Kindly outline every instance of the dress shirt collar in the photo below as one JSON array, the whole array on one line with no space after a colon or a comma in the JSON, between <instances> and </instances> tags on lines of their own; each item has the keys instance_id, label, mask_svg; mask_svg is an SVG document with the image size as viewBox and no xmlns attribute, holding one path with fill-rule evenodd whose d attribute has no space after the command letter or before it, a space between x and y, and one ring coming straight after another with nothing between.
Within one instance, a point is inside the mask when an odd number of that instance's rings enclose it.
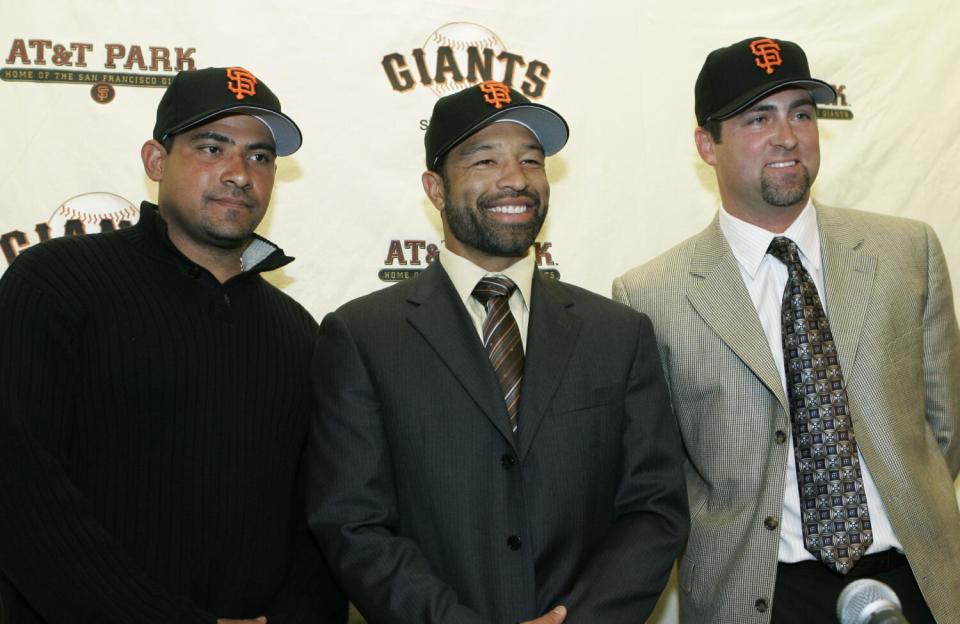
<instances>
[{"instance_id":1,"label":"dress shirt collar","mask_svg":"<svg viewBox=\"0 0 960 624\"><path fill-rule=\"evenodd\" d=\"M774 233L733 216L721 207L719 214L719 225L738 263L751 278L755 278L772 240L777 236L787 237L796 243L802 256L813 270L819 271L821 262L820 253L820 244L816 212L812 200L808 200L807 204L792 224L781 234Z\"/></svg>"},{"instance_id":2,"label":"dress shirt collar","mask_svg":"<svg viewBox=\"0 0 960 624\"><path fill-rule=\"evenodd\" d=\"M517 290L520 294L525 308L529 309L533 275L535 268L535 255L531 250L523 257L502 272L490 272L478 266L469 260L458 255L445 246L439 257L441 264L450 278L462 301L466 304L471 297L474 288L481 278L487 275L502 275L511 279L517 286Z\"/></svg>"}]
</instances>

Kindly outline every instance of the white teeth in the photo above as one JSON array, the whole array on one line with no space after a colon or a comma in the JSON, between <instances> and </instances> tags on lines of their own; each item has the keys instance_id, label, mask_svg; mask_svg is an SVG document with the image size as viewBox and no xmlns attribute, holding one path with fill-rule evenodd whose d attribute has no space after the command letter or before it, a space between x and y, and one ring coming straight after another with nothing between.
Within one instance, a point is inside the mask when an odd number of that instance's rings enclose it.
<instances>
[{"instance_id":1,"label":"white teeth","mask_svg":"<svg viewBox=\"0 0 960 624\"><path fill-rule=\"evenodd\" d=\"M770 163L768 166L772 168L783 168L795 165L798 161L789 161L785 162Z\"/></svg>"},{"instance_id":2,"label":"white teeth","mask_svg":"<svg viewBox=\"0 0 960 624\"><path fill-rule=\"evenodd\" d=\"M526 205L507 205L505 206L495 206L489 209L493 212L501 213L506 214L520 214L526 212Z\"/></svg>"}]
</instances>

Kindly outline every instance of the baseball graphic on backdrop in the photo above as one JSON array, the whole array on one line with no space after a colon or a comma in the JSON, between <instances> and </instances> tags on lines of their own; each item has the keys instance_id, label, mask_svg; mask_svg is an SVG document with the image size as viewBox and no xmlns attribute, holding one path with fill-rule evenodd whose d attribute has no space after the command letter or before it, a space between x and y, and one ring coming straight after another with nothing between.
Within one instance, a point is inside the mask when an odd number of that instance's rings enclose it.
<instances>
[{"instance_id":1,"label":"baseball graphic on backdrop","mask_svg":"<svg viewBox=\"0 0 960 624\"><path fill-rule=\"evenodd\" d=\"M47 222L50 228L50 233L52 237L64 236L66 223L71 220L79 221L82 225L85 233L94 233L111 229L101 227L104 221L112 222L112 229L120 229L122 221L131 226L139 220L139 209L130 202L121 196L107 192L92 192L75 196L64 201L51 216Z\"/></svg>"},{"instance_id":2,"label":"baseball graphic on backdrop","mask_svg":"<svg viewBox=\"0 0 960 624\"><path fill-rule=\"evenodd\" d=\"M438 47L445 46L451 48L458 67L464 75L464 82L456 82L447 75L445 82L434 82L430 87L438 97L446 96L471 85L465 80L469 65L468 48L476 48L481 54L484 49L493 50L494 58L505 50L505 45L497 35L485 27L474 23L464 22L455 22L442 25L430 35L423 46L427 68L436 68Z\"/></svg>"}]
</instances>

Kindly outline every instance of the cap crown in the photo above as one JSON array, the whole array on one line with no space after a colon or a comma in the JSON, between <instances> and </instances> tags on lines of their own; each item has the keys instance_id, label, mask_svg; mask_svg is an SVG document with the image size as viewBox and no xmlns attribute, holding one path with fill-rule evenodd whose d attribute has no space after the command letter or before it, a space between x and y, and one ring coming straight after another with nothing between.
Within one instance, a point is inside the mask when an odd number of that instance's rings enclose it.
<instances>
[{"instance_id":1,"label":"cap crown","mask_svg":"<svg viewBox=\"0 0 960 624\"><path fill-rule=\"evenodd\" d=\"M805 53L796 43L765 37L753 37L713 51L706 58L695 85L695 110L698 123L702 125L709 120L722 120L739 112L754 102L779 89L794 85L809 90L816 103L826 103L834 100L836 96L832 87L823 81L811 78L808 62Z\"/></svg>"},{"instance_id":2,"label":"cap crown","mask_svg":"<svg viewBox=\"0 0 960 624\"><path fill-rule=\"evenodd\" d=\"M281 112L281 102L268 87L251 72L241 67L228 67L183 71L177 74L165 92L158 106L153 138L161 142L176 134L220 115L232 112L250 114L257 117L268 126L276 142L278 155L287 155L297 150L302 142L300 131L292 120Z\"/></svg>"},{"instance_id":3,"label":"cap crown","mask_svg":"<svg viewBox=\"0 0 960 624\"><path fill-rule=\"evenodd\" d=\"M530 129L541 144L546 155L552 155L561 149L566 142L569 132L567 124L559 114L545 106L533 103L525 96L500 81L486 81L442 98L435 104L429 125L424 138L427 169L435 170L438 160L458 144L483 127L496 121L508 120L518 122Z\"/></svg>"}]
</instances>

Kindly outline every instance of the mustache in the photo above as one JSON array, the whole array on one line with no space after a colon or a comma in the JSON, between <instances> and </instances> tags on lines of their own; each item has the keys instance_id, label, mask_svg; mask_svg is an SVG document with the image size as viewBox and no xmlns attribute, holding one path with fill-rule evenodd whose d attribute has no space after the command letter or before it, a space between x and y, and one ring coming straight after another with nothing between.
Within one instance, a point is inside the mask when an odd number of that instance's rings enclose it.
<instances>
[{"instance_id":1,"label":"mustache","mask_svg":"<svg viewBox=\"0 0 960 624\"><path fill-rule=\"evenodd\" d=\"M204 194L204 199L207 201L218 201L226 199L233 200L240 200L246 208L254 208L257 203L250 198L245 190L237 188L228 192L216 193L208 193Z\"/></svg>"}]
</instances>

